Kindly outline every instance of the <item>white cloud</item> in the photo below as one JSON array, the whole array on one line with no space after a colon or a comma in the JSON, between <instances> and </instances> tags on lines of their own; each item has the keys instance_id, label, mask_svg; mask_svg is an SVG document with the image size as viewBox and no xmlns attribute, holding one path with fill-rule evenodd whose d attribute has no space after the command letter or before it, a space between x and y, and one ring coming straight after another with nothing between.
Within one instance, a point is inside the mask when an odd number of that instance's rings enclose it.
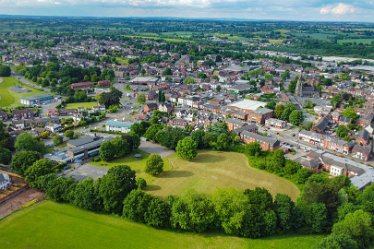
<instances>
[{"instance_id":1,"label":"white cloud","mask_svg":"<svg viewBox=\"0 0 374 249\"><path fill-rule=\"evenodd\" d=\"M320 9L320 13L324 15L332 14L335 15L342 15L351 14L357 12L357 10L354 6L347 4L341 3L337 3L339 4L333 5L325 6Z\"/></svg>"}]
</instances>

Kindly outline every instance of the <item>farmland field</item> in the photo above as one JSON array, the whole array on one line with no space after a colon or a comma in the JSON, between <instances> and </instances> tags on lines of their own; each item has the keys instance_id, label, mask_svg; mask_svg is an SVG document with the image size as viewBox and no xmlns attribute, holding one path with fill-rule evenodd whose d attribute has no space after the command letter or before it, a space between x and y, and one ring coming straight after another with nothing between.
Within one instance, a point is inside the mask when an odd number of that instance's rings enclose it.
<instances>
[{"instance_id":1,"label":"farmland field","mask_svg":"<svg viewBox=\"0 0 374 249\"><path fill-rule=\"evenodd\" d=\"M94 249L117 249L150 248L154 249L183 248L223 248L240 248L263 249L268 248L279 249L296 248L311 249L324 237L320 236L282 236L253 240L214 234L204 234L200 235L188 233L180 233L163 230L157 230L141 224L137 224L114 216L96 214L67 205L47 201L15 213L0 221L0 248L15 249L58 249L62 248L79 249L87 248Z\"/></svg>"},{"instance_id":2,"label":"farmland field","mask_svg":"<svg viewBox=\"0 0 374 249\"><path fill-rule=\"evenodd\" d=\"M12 107L21 105L20 100L25 97L28 97L40 94L46 94L46 92L41 91L28 86L20 82L14 78L12 77L5 77L0 83L0 107ZM10 89L15 87L18 86L22 87L25 91L21 92L13 91Z\"/></svg>"}]
</instances>

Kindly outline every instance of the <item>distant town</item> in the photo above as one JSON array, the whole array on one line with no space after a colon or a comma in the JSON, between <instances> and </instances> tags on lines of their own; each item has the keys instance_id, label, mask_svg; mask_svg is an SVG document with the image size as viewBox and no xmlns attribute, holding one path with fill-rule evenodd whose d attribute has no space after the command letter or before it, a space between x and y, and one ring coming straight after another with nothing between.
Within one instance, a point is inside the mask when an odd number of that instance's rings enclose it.
<instances>
[{"instance_id":1,"label":"distant town","mask_svg":"<svg viewBox=\"0 0 374 249\"><path fill-rule=\"evenodd\" d=\"M192 32L188 36L182 32L161 36L132 33L120 37L110 31L88 30L79 35L77 30L69 34L69 28L44 30L40 27L35 31L8 30L0 33L0 99L1 141L0 205L19 198L12 207L5 210L4 217L31 201L38 202L45 198L52 198L47 186L18 158L26 151L36 151L24 156L33 166L44 159L53 165L57 177L79 182L89 179L103 179L118 165L128 165L149 186L142 188L148 194L164 197L180 193L173 191L184 184L175 179L175 185L163 185L168 175L179 171L181 182L184 177L183 159L192 163L213 157L205 153L240 153L249 157L249 165L282 177L300 186L308 185L308 177L323 175L329 180L346 176L352 186L362 191L374 182L373 134L374 128L374 59L347 55L300 53L280 49L277 45L292 47L291 38L272 38L262 41L258 39L229 39L235 35L214 33L205 36ZM158 155L165 169L144 170L151 155ZM104 196L104 212L111 213L122 212L123 206L106 209ZM269 191L273 194L292 194L279 188ZM253 234L231 233L227 234L254 238ZM331 218L336 211L333 206L327 220ZM328 227L314 232L331 231ZM227 182L227 187L241 187ZM238 161L225 158L230 164ZM287 169L288 162L295 170ZM33 20L31 28L39 21ZM312 227L307 219L307 227Z\"/></svg>"}]
</instances>

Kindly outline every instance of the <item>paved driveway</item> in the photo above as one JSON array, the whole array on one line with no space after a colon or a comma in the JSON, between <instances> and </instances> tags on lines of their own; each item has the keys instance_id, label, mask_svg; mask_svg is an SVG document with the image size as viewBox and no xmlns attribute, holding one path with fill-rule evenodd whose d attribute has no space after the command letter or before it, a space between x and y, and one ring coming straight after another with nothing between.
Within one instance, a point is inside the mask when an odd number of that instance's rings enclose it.
<instances>
[{"instance_id":1,"label":"paved driveway","mask_svg":"<svg viewBox=\"0 0 374 249\"><path fill-rule=\"evenodd\" d=\"M90 177L94 179L95 180L102 177L103 176L107 173L108 169L102 168L95 166L86 164L82 165L73 164L75 165L71 165L76 168L74 168L69 170L65 172L66 176L71 176L76 180L80 181L86 178Z\"/></svg>"},{"instance_id":2,"label":"paved driveway","mask_svg":"<svg viewBox=\"0 0 374 249\"><path fill-rule=\"evenodd\" d=\"M166 148L158 144L153 143L148 141L141 141L141 145L140 145L139 149L144 151L150 154L158 154L162 157L166 157L173 154L174 152L175 151Z\"/></svg>"}]
</instances>

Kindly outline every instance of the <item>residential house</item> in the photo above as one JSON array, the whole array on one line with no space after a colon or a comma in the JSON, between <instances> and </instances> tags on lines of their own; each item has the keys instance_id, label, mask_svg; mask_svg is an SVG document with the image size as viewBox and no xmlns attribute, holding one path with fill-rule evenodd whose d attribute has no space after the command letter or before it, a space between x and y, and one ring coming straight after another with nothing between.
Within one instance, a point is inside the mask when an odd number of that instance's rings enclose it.
<instances>
[{"instance_id":1,"label":"residential house","mask_svg":"<svg viewBox=\"0 0 374 249\"><path fill-rule=\"evenodd\" d=\"M356 139L356 142L360 144L361 145L368 145L370 142L370 135L368 131L364 129L362 129L359 133Z\"/></svg>"},{"instance_id":2,"label":"residential house","mask_svg":"<svg viewBox=\"0 0 374 249\"><path fill-rule=\"evenodd\" d=\"M358 158L358 159L362 160L367 161L370 159L372 152L372 146L370 145L361 145L357 144L353 147L352 152L352 157Z\"/></svg>"},{"instance_id":3,"label":"residential house","mask_svg":"<svg viewBox=\"0 0 374 249\"><path fill-rule=\"evenodd\" d=\"M312 131L319 133L324 133L325 131L329 126L329 120L325 117L323 117L319 119L316 124L312 127Z\"/></svg>"},{"instance_id":4,"label":"residential house","mask_svg":"<svg viewBox=\"0 0 374 249\"><path fill-rule=\"evenodd\" d=\"M154 110L158 110L158 107L157 103L147 103L143 108L144 113L148 113L154 111Z\"/></svg>"},{"instance_id":5,"label":"residential house","mask_svg":"<svg viewBox=\"0 0 374 249\"><path fill-rule=\"evenodd\" d=\"M23 109L19 110L13 110L12 113L13 119L16 120L28 119L32 118L36 116L36 111L33 109Z\"/></svg>"},{"instance_id":6,"label":"residential house","mask_svg":"<svg viewBox=\"0 0 374 249\"><path fill-rule=\"evenodd\" d=\"M172 113L173 109L173 105L169 103L163 103L159 105L158 110L161 112Z\"/></svg>"},{"instance_id":7,"label":"residential house","mask_svg":"<svg viewBox=\"0 0 374 249\"><path fill-rule=\"evenodd\" d=\"M273 118L270 118L265 120L265 126L270 127L272 127L280 129L285 129L287 126L287 122L285 121Z\"/></svg>"},{"instance_id":8,"label":"residential house","mask_svg":"<svg viewBox=\"0 0 374 249\"><path fill-rule=\"evenodd\" d=\"M260 135L252 132L244 131L240 134L242 141L248 144L249 143L258 142L261 146L262 149L266 151L269 150L275 150L279 148L280 146L280 141L276 139L269 137Z\"/></svg>"}]
</instances>

